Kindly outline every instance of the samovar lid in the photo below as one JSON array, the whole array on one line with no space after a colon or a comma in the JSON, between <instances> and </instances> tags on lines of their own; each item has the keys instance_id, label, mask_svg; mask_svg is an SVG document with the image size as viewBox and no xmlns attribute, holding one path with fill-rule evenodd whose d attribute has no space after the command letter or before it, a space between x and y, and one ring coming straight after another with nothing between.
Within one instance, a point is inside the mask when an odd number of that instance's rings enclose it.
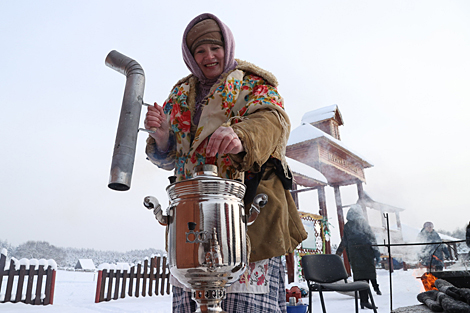
<instances>
[{"instance_id":1,"label":"samovar lid","mask_svg":"<svg viewBox=\"0 0 470 313\"><path fill-rule=\"evenodd\" d=\"M197 166L194 168L193 177L180 181L171 183L166 189L168 195L171 201L180 198L189 196L191 197L201 195L210 196L217 195L233 195L240 199L243 199L245 193L246 187L239 179L232 179L222 178L218 176L217 166L212 164L203 164Z\"/></svg>"},{"instance_id":2,"label":"samovar lid","mask_svg":"<svg viewBox=\"0 0 470 313\"><path fill-rule=\"evenodd\" d=\"M203 164L195 167L193 175L193 177L204 176L213 176L217 177L218 175L218 173L217 166L212 164Z\"/></svg>"}]
</instances>

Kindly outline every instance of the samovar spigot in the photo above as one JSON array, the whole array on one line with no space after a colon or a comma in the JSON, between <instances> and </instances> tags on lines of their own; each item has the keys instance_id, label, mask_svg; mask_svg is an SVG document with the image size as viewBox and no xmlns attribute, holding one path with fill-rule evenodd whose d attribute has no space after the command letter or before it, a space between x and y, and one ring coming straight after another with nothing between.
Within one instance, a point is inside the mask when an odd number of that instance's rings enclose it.
<instances>
[{"instance_id":1,"label":"samovar spigot","mask_svg":"<svg viewBox=\"0 0 470 313\"><path fill-rule=\"evenodd\" d=\"M209 251L206 253L205 258L205 264L207 267L209 271L215 271L220 264L221 264L220 259L220 246L218 242L217 235L217 231L214 227L212 233L212 237L209 241Z\"/></svg>"}]
</instances>

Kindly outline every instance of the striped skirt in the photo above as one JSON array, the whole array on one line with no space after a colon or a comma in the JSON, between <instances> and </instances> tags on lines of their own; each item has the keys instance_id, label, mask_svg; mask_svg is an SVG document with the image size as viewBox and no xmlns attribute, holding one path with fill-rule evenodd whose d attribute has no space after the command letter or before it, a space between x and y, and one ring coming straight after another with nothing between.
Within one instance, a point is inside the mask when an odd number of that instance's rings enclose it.
<instances>
[{"instance_id":1,"label":"striped skirt","mask_svg":"<svg viewBox=\"0 0 470 313\"><path fill-rule=\"evenodd\" d=\"M229 313L260 313L264 312L277 313L286 313L286 300L285 277L285 273L283 265L281 261L281 257L274 257L269 260L268 272L269 286L269 292L265 294L243 293L227 293L226 298L222 302L222 308ZM177 287L173 287L173 313L192 313L196 311L196 303L191 298L191 293L185 291L181 288Z\"/></svg>"}]
</instances>

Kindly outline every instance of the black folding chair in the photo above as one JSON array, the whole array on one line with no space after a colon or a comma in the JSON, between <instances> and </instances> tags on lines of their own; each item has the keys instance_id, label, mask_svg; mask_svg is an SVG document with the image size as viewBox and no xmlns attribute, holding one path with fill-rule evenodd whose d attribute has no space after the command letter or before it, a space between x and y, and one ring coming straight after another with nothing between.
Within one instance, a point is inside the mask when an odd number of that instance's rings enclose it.
<instances>
[{"instance_id":1,"label":"black folding chair","mask_svg":"<svg viewBox=\"0 0 470 313\"><path fill-rule=\"evenodd\" d=\"M312 292L317 291L319 292L323 313L326 313L326 310L323 295L323 291L328 291L349 292L354 291L355 295L355 305L356 313L358 313L358 307L359 291L367 290L375 313L377 312L370 288L369 283L364 281L348 282L347 280L348 276L341 257L335 254L317 254L313 255L304 255L301 260L304 276L307 281L309 292L309 312L313 313L312 308ZM345 283L335 283L344 280Z\"/></svg>"}]
</instances>

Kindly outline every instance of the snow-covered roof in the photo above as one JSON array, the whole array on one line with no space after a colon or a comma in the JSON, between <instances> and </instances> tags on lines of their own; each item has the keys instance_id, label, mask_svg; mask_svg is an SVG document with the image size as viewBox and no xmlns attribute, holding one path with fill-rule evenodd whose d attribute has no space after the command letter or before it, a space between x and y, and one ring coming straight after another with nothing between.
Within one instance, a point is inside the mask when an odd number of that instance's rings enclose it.
<instances>
[{"instance_id":1,"label":"snow-covered roof","mask_svg":"<svg viewBox=\"0 0 470 313\"><path fill-rule=\"evenodd\" d=\"M328 135L319 129L307 123L302 123L301 125L291 131L287 144L287 145L291 145L306 141L307 141L318 138L323 136ZM334 139L331 135L330 137Z\"/></svg>"},{"instance_id":2,"label":"snow-covered roof","mask_svg":"<svg viewBox=\"0 0 470 313\"><path fill-rule=\"evenodd\" d=\"M302 163L298 161L291 158L286 157L287 162L292 172L308 177L320 182L327 184L328 182L324 175L322 173L310 166Z\"/></svg>"},{"instance_id":3,"label":"snow-covered roof","mask_svg":"<svg viewBox=\"0 0 470 313\"><path fill-rule=\"evenodd\" d=\"M87 270L94 270L96 269L94 264L92 260L90 259L79 259L79 260L75 268Z\"/></svg>"},{"instance_id":4,"label":"snow-covered roof","mask_svg":"<svg viewBox=\"0 0 470 313\"><path fill-rule=\"evenodd\" d=\"M348 148L340 141L335 138L312 125L307 123L303 123L299 126L291 131L287 145L292 145L303 142L323 137L345 150L348 151L356 156L360 159L368 163L372 166L372 163L357 153Z\"/></svg>"},{"instance_id":5,"label":"snow-covered roof","mask_svg":"<svg viewBox=\"0 0 470 313\"><path fill-rule=\"evenodd\" d=\"M333 105L332 105L317 109L312 111L306 112L302 118L301 122L309 124L319 122L330 119L334 118L336 114L338 114L339 120L338 119L339 125L343 125L343 122L342 117L340 113L336 104L335 104Z\"/></svg>"}]
</instances>

